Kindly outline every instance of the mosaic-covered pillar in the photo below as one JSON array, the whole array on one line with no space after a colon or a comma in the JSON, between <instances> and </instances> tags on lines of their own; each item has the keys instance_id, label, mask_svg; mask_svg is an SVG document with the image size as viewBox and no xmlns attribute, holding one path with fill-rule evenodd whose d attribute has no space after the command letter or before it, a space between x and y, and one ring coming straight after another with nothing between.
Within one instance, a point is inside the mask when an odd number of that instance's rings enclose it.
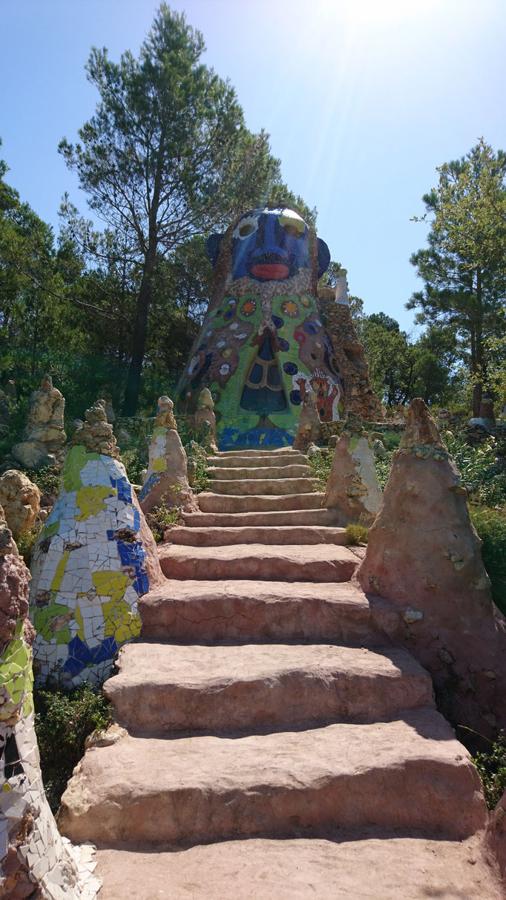
<instances>
[{"instance_id":1,"label":"mosaic-covered pillar","mask_svg":"<svg viewBox=\"0 0 506 900\"><path fill-rule=\"evenodd\" d=\"M71 897L77 900L92 900L96 895L100 883L91 875L94 866L89 848L82 852L60 836L44 792L35 730L32 691L32 644L34 632L28 618L28 593L29 573L20 557L0 506L0 896L11 899L43 897L49 900L63 900Z\"/></svg>"},{"instance_id":2,"label":"mosaic-covered pillar","mask_svg":"<svg viewBox=\"0 0 506 900\"><path fill-rule=\"evenodd\" d=\"M86 420L74 435L73 444L66 456L60 493L40 535L33 554L30 599L31 617L37 632L34 648L34 671L37 682L45 683L49 678L67 688L86 682L99 685L109 675L120 645L140 635L140 620L137 606L139 597L162 580L155 544L119 456L111 425L107 421L104 407L100 402L86 412Z\"/></svg>"},{"instance_id":3,"label":"mosaic-covered pillar","mask_svg":"<svg viewBox=\"0 0 506 900\"><path fill-rule=\"evenodd\" d=\"M295 211L285 208L258 208L243 214L223 235L213 234L206 245L215 271L213 293L201 332L192 350L191 358L178 388L181 400L187 411L194 412L202 387L210 387L215 403L218 445L221 450L289 445L293 442L305 392L314 391L319 416L323 422L339 419L342 408L342 385L331 340L322 323L316 292L318 279L328 267L330 256L327 246Z\"/></svg>"},{"instance_id":4,"label":"mosaic-covered pillar","mask_svg":"<svg viewBox=\"0 0 506 900\"><path fill-rule=\"evenodd\" d=\"M190 487L188 478L187 456L177 430L177 425L173 412L173 401L165 395L159 398L157 412L149 448L149 461L145 480L139 495L139 499L143 512L147 514L155 507L164 504L169 508L183 508L188 511L196 511L198 507Z\"/></svg>"}]
</instances>

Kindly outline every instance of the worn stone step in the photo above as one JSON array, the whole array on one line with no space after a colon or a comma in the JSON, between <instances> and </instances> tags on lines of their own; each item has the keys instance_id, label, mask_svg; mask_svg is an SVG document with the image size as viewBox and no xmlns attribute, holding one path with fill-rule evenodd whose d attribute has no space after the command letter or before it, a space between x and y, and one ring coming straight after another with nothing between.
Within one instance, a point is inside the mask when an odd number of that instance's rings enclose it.
<instances>
[{"instance_id":1,"label":"worn stone step","mask_svg":"<svg viewBox=\"0 0 506 900\"><path fill-rule=\"evenodd\" d=\"M142 622L142 634L144 638L188 642L239 641L319 641L377 645L381 640L374 615L376 611L361 589L349 583L289 583L274 581L223 580L219 581L169 580L162 586L139 598L139 610ZM389 613L382 609L385 615L396 616L393 611ZM389 630L396 626L391 622Z\"/></svg>"},{"instance_id":2,"label":"worn stone step","mask_svg":"<svg viewBox=\"0 0 506 900\"><path fill-rule=\"evenodd\" d=\"M211 485L215 493L231 495L275 495L298 494L317 490L318 484L317 479L302 477L298 478L261 478L228 480L212 479Z\"/></svg>"},{"instance_id":3,"label":"worn stone step","mask_svg":"<svg viewBox=\"0 0 506 900\"><path fill-rule=\"evenodd\" d=\"M161 544L158 551L162 571L167 578L178 579L240 579L300 581L337 582L350 581L360 561L353 552L345 547L334 545L285 545L241 544L217 547L189 547L166 544Z\"/></svg>"},{"instance_id":4,"label":"worn stone step","mask_svg":"<svg viewBox=\"0 0 506 900\"><path fill-rule=\"evenodd\" d=\"M234 900L383 900L458 900L503 900L504 893L497 875L488 862L479 836L463 842L387 835L377 829L354 832L340 832L325 839L309 838L278 840L257 838L246 840L225 841L176 851L161 850L157 853L125 848L98 849L96 875L104 881L99 900L228 900L233 896Z\"/></svg>"},{"instance_id":5,"label":"worn stone step","mask_svg":"<svg viewBox=\"0 0 506 900\"><path fill-rule=\"evenodd\" d=\"M285 453L273 454L265 456L249 456L245 455L229 456L211 456L206 459L209 467L221 467L225 468L234 467L270 467L274 466L281 467L288 466L296 464L301 465L308 465L308 459L306 455L298 451L288 451Z\"/></svg>"},{"instance_id":6,"label":"worn stone step","mask_svg":"<svg viewBox=\"0 0 506 900\"><path fill-rule=\"evenodd\" d=\"M395 717L400 711L432 704L432 683L429 675L407 651L397 648L378 650L321 644L255 644L231 646L210 646L141 642L123 646L118 659L119 674L106 681L104 690L114 707L116 721L132 732L170 733L181 732L226 733L287 728L303 725L309 727L331 721L373 722Z\"/></svg>"},{"instance_id":7,"label":"worn stone step","mask_svg":"<svg viewBox=\"0 0 506 900\"><path fill-rule=\"evenodd\" d=\"M272 545L297 544L304 545L323 544L327 543L345 545L349 542L344 528L305 525L293 526L264 526L220 527L219 525L212 527L191 527L174 525L165 531L165 543L201 547L251 543Z\"/></svg>"},{"instance_id":8,"label":"worn stone step","mask_svg":"<svg viewBox=\"0 0 506 900\"><path fill-rule=\"evenodd\" d=\"M321 492L278 495L254 495L250 496L228 495L207 492L196 495L200 509L204 512L222 512L226 513L245 512L255 512L318 509L322 507L324 496Z\"/></svg>"},{"instance_id":9,"label":"worn stone step","mask_svg":"<svg viewBox=\"0 0 506 900\"><path fill-rule=\"evenodd\" d=\"M78 764L63 796L59 817L60 830L74 842L99 842L201 843L234 837L321 835L326 829L376 826L391 829L416 829L426 834L458 839L470 836L486 826L487 814L479 777L464 747L456 741L448 723L433 709L409 710L401 719L370 724L334 724L314 729L232 738L209 736L172 739L136 737L124 733L113 745L92 747Z\"/></svg>"},{"instance_id":10,"label":"worn stone step","mask_svg":"<svg viewBox=\"0 0 506 900\"><path fill-rule=\"evenodd\" d=\"M276 526L292 526L296 527L305 526L338 526L341 518L338 511L319 508L320 509L274 510L259 512L219 513L183 513L183 519L186 525L192 528L207 527L233 528L237 527Z\"/></svg>"},{"instance_id":11,"label":"worn stone step","mask_svg":"<svg viewBox=\"0 0 506 900\"><path fill-rule=\"evenodd\" d=\"M285 446L269 450L261 450L257 448L253 449L240 449L232 451L219 451L213 455L224 459L236 457L244 457L250 459L258 458L261 459L274 458L293 453L300 453L300 451L295 451L290 447Z\"/></svg>"},{"instance_id":12,"label":"worn stone step","mask_svg":"<svg viewBox=\"0 0 506 900\"><path fill-rule=\"evenodd\" d=\"M236 481L242 479L249 480L254 479L264 481L267 479L310 478L312 474L311 466L305 464L292 464L283 466L240 467L230 467L218 466L208 467L207 473L214 483L215 480L232 480Z\"/></svg>"}]
</instances>

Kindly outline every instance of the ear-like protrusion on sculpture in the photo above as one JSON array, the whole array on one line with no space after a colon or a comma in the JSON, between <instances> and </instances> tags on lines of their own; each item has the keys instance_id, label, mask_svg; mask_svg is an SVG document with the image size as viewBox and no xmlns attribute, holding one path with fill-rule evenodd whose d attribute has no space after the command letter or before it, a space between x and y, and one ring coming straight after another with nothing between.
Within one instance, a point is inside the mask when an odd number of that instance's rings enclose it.
<instances>
[{"instance_id":1,"label":"ear-like protrusion on sculpture","mask_svg":"<svg viewBox=\"0 0 506 900\"><path fill-rule=\"evenodd\" d=\"M214 268L216 264L218 257L222 239L223 239L223 234L219 233L212 233L206 241L206 249L208 257L210 260L213 267Z\"/></svg>"},{"instance_id":2,"label":"ear-like protrusion on sculpture","mask_svg":"<svg viewBox=\"0 0 506 900\"><path fill-rule=\"evenodd\" d=\"M318 277L319 279L328 268L330 263L330 252L328 247L326 243L320 238L317 239L318 257Z\"/></svg>"}]
</instances>

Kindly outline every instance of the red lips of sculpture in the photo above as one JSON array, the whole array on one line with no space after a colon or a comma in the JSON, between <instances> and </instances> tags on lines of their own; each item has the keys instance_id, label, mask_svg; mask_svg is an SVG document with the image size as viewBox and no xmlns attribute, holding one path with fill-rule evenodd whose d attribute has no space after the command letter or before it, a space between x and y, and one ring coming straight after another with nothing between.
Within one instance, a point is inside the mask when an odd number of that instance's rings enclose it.
<instances>
[{"instance_id":1,"label":"red lips of sculpture","mask_svg":"<svg viewBox=\"0 0 506 900\"><path fill-rule=\"evenodd\" d=\"M282 263L258 263L252 265L250 271L252 276L264 280L283 280L289 276L289 267Z\"/></svg>"}]
</instances>

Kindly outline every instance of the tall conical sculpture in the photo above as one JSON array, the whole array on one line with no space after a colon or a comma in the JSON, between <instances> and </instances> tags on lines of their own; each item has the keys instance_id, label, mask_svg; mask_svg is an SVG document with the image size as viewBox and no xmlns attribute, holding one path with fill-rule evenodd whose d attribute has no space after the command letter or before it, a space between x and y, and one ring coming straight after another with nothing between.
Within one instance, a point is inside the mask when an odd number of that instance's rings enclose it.
<instances>
[{"instance_id":1,"label":"tall conical sculpture","mask_svg":"<svg viewBox=\"0 0 506 900\"><path fill-rule=\"evenodd\" d=\"M257 208L244 214L223 234L214 234L208 239L207 248L214 270L214 285L208 312L179 386L179 395L187 410L193 413L202 387L210 387L215 403L218 447L222 450L252 447L277 447L291 444L296 434L301 407L306 391L314 391L321 421L338 420L342 411L342 384L331 341L322 323L316 292L318 279L328 267L330 259L328 248L296 211L285 208Z\"/></svg>"},{"instance_id":2,"label":"tall conical sculpture","mask_svg":"<svg viewBox=\"0 0 506 900\"><path fill-rule=\"evenodd\" d=\"M104 404L100 401L85 412L85 421L76 432L66 456L60 493L35 546L32 558L32 579L30 595L30 611L37 633L34 645L34 669L37 682L55 681L69 689L85 682L99 685L109 675L120 645L139 636L141 626L137 599L162 580L155 544L121 461L112 428L107 421Z\"/></svg>"}]
</instances>

